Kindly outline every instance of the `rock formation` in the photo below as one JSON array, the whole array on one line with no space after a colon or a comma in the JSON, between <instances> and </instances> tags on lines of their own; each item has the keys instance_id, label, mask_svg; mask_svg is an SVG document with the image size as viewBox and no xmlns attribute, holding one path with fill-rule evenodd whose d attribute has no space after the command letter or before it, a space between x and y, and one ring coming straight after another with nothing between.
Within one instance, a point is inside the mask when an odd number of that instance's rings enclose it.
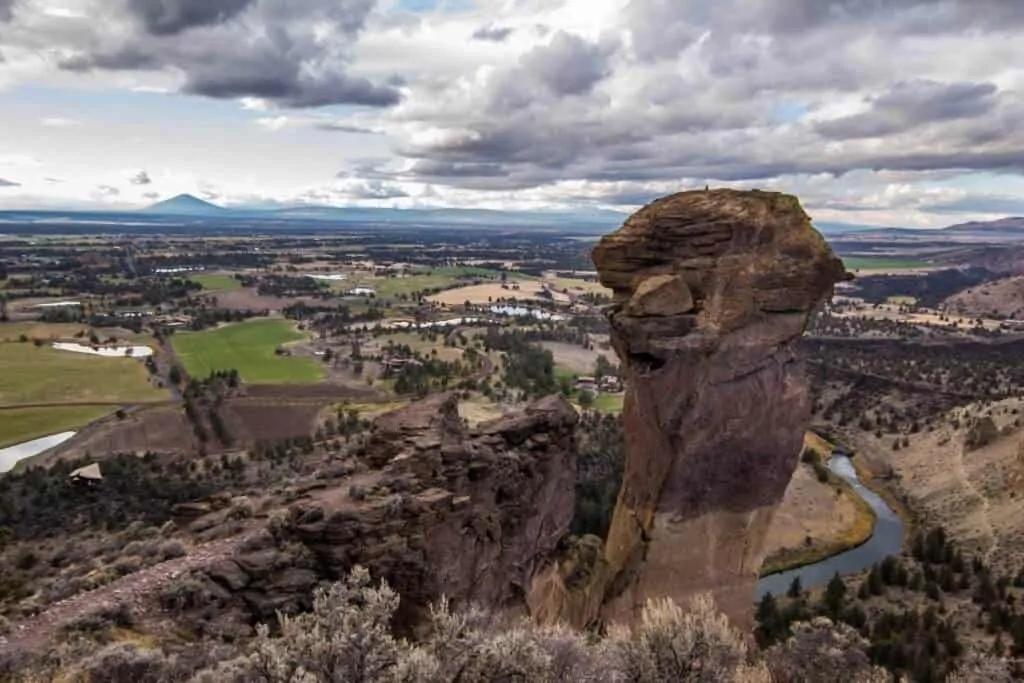
<instances>
[{"instance_id":1,"label":"rock formation","mask_svg":"<svg viewBox=\"0 0 1024 683\"><path fill-rule=\"evenodd\" d=\"M377 419L357 461L370 466L365 472L351 466L304 486L272 539L251 543L233 558L210 569L202 579L215 583L222 599L230 593L241 597L251 614L267 619L278 609L299 609L318 580L338 580L357 564L367 567L375 577L385 579L402 596L399 618L404 626L416 625L424 609L446 595L457 607L472 602L494 607L521 606L536 571L543 566L568 531L573 512L576 465L574 435L577 413L560 395L538 400L521 412L467 429L458 415L455 393L432 396Z\"/></svg>"},{"instance_id":2,"label":"rock formation","mask_svg":"<svg viewBox=\"0 0 1024 683\"><path fill-rule=\"evenodd\" d=\"M629 622L648 598L669 597L684 605L696 593L711 592L719 605L739 626L751 624L755 583L763 559L765 534L796 466L810 412L809 386L794 348L811 314L846 272L793 196L757 191L712 190L680 193L658 200L629 218L620 230L603 238L592 254L602 283L614 291L614 302L609 308L613 344L626 369L628 384L623 415L626 456L624 478L608 537L598 554L588 543L536 582L529 604L540 620L564 619L581 626L599 619Z\"/></svg>"}]
</instances>

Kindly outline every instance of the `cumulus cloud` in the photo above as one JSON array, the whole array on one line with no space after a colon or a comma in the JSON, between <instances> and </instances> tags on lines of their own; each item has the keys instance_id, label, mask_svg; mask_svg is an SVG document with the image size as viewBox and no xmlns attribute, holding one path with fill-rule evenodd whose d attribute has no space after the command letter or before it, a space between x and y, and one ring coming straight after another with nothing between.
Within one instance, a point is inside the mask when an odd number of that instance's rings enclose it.
<instances>
[{"instance_id":1,"label":"cumulus cloud","mask_svg":"<svg viewBox=\"0 0 1024 683\"><path fill-rule=\"evenodd\" d=\"M473 39L482 41L499 42L503 42L509 38L514 31L514 28L506 26L497 26L491 25L478 28L472 35Z\"/></svg>"},{"instance_id":2,"label":"cumulus cloud","mask_svg":"<svg viewBox=\"0 0 1024 683\"><path fill-rule=\"evenodd\" d=\"M128 10L139 19L148 32L154 35L173 35L192 28L220 24L233 18L251 5L254 0L128 0Z\"/></svg>"},{"instance_id":3,"label":"cumulus cloud","mask_svg":"<svg viewBox=\"0 0 1024 683\"><path fill-rule=\"evenodd\" d=\"M130 178L129 182L134 185L148 185L152 183L152 181L149 175L145 170L141 170Z\"/></svg>"},{"instance_id":4,"label":"cumulus cloud","mask_svg":"<svg viewBox=\"0 0 1024 683\"><path fill-rule=\"evenodd\" d=\"M922 125L936 122L976 118L988 113L997 105L997 86L991 83L941 83L929 80L896 83L880 96L869 98L870 106L869 111L817 123L816 130L827 138L838 139L848 139L885 136L909 130Z\"/></svg>"},{"instance_id":5,"label":"cumulus cloud","mask_svg":"<svg viewBox=\"0 0 1024 683\"><path fill-rule=\"evenodd\" d=\"M74 27L82 34L59 59L59 67L72 72L178 70L184 77L183 92L218 99L257 99L285 107L302 108L344 104L387 107L400 101L400 89L388 82L377 83L350 73L351 51L363 29L375 0L295 0L289 3L278 0L127 0L127 6L114 1L97 7L105 21L83 17L88 24Z\"/></svg>"},{"instance_id":6,"label":"cumulus cloud","mask_svg":"<svg viewBox=\"0 0 1024 683\"><path fill-rule=\"evenodd\" d=\"M308 177L275 197L278 201L435 202L462 205L634 205L681 187L715 184L772 187L798 192L830 221L843 211L858 216L890 210L885 222L917 212L989 212L1011 207L1009 190L955 195L939 187L967 174L1024 176L1024 73L1017 67L1024 36L1024 3L1016 0L653 0L529 0L476 2L474 12L411 12L406 3L342 0L77 0L82 17L55 17L39 11L42 1L20 5L4 28L4 51L22 64L33 55L116 87L157 88L234 101L257 144L276 144L265 131L289 131L289 139L304 145L311 130L367 135L318 136L308 168L348 170L316 187ZM367 105L359 113L328 108L338 105Z\"/></svg>"}]
</instances>

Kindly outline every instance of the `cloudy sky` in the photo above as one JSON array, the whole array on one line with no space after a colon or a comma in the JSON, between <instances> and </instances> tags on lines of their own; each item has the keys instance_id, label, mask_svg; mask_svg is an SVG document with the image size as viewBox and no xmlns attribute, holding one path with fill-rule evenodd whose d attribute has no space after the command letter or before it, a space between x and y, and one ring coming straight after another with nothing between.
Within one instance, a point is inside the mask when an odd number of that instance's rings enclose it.
<instances>
[{"instance_id":1,"label":"cloudy sky","mask_svg":"<svg viewBox=\"0 0 1024 683\"><path fill-rule=\"evenodd\" d=\"M514 209L630 209L661 194L706 184L781 189L799 194L815 219L879 225L933 226L1024 213L1024 0L0 0L0 208L102 206L130 209L186 191L225 205L302 204L480 207Z\"/></svg>"}]
</instances>

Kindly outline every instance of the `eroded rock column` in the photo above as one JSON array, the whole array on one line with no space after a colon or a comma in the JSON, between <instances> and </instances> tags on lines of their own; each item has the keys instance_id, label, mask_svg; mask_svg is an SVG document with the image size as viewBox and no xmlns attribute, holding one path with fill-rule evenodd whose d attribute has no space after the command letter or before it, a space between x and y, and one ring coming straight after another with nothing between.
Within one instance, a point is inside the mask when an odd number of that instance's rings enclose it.
<instances>
[{"instance_id":1,"label":"eroded rock column","mask_svg":"<svg viewBox=\"0 0 1024 683\"><path fill-rule=\"evenodd\" d=\"M566 586L553 571L536 589L534 607L542 620L565 619L581 626L601 616L605 621L631 622L647 599L669 597L684 605L696 594L708 591L738 626L752 623L754 591L768 527L796 466L810 415L809 386L794 349L812 311L844 276L845 270L794 197L776 193L717 190L680 193L658 200L629 218L620 230L603 238L592 254L603 284L615 292L609 313L613 343L628 376L624 410L626 461L623 483L607 540L585 586Z\"/></svg>"}]
</instances>

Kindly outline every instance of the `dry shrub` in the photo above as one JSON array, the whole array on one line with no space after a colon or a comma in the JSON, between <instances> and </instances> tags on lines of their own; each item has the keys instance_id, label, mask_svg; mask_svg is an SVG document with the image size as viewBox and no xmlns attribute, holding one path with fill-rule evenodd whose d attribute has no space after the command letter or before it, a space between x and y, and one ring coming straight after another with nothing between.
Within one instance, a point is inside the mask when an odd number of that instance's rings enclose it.
<instances>
[{"instance_id":1,"label":"dry shrub","mask_svg":"<svg viewBox=\"0 0 1024 683\"><path fill-rule=\"evenodd\" d=\"M163 679L168 664L163 654L157 651L141 650L129 643L117 643L109 645L85 659L76 666L78 673L75 678L76 683L141 683L147 681L159 681Z\"/></svg>"},{"instance_id":2,"label":"dry shrub","mask_svg":"<svg viewBox=\"0 0 1024 683\"><path fill-rule=\"evenodd\" d=\"M316 592L313 613L292 617L280 615L280 635L272 638L267 627L262 625L245 655L196 674L194 683L242 683L246 681L317 683L356 681L363 683L438 683L498 681L517 683L659 683L663 681L766 683L770 680L763 665L748 666L745 642L705 596L695 601L691 611L684 611L668 601L647 604L641 623L635 630L618 629L605 641L588 642L584 635L563 627L539 628L525 621L508 621L475 607L455 613L445 599L432 609L428 635L416 645L393 638L390 626L399 598L386 584L372 585L368 571L357 567L346 580Z\"/></svg>"},{"instance_id":3,"label":"dry shrub","mask_svg":"<svg viewBox=\"0 0 1024 683\"><path fill-rule=\"evenodd\" d=\"M793 635L785 642L774 646L766 652L766 661L774 683L803 683L813 671L814 680L823 683L883 683L893 680L885 670L872 666L867 653L868 643L858 632L847 624L835 623L825 617L818 617L808 623L798 623L793 625Z\"/></svg>"}]
</instances>

